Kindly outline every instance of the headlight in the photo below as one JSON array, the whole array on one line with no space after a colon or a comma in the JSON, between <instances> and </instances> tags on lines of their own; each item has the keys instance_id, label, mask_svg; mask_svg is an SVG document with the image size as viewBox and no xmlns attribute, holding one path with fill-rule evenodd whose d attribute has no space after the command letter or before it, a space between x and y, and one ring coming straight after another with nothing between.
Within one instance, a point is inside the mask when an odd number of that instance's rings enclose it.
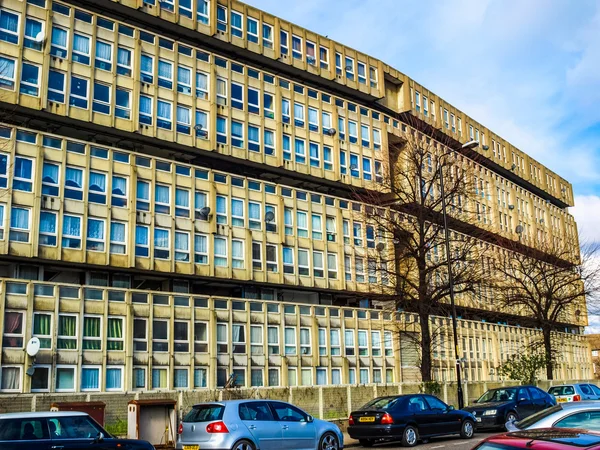
<instances>
[{"instance_id":1,"label":"headlight","mask_svg":"<svg viewBox=\"0 0 600 450\"><path fill-rule=\"evenodd\" d=\"M483 412L483 415L486 416L493 416L497 414L497 410L495 409L490 409L492 410L487 410Z\"/></svg>"}]
</instances>

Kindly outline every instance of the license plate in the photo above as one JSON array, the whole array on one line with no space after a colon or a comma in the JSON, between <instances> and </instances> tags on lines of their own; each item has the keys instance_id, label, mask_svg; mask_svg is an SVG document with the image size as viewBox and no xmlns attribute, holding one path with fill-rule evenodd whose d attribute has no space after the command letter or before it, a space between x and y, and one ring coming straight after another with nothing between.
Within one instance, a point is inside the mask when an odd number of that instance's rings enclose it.
<instances>
[{"instance_id":1,"label":"license plate","mask_svg":"<svg viewBox=\"0 0 600 450\"><path fill-rule=\"evenodd\" d=\"M479 417L474 418L476 419L476 422L480 422L483 420L481 419L483 418Z\"/></svg>"},{"instance_id":2,"label":"license plate","mask_svg":"<svg viewBox=\"0 0 600 450\"><path fill-rule=\"evenodd\" d=\"M183 450L199 450L199 445L183 445Z\"/></svg>"},{"instance_id":3,"label":"license plate","mask_svg":"<svg viewBox=\"0 0 600 450\"><path fill-rule=\"evenodd\" d=\"M557 401L560 402L567 402L567 399L565 398L558 398Z\"/></svg>"},{"instance_id":4,"label":"license plate","mask_svg":"<svg viewBox=\"0 0 600 450\"><path fill-rule=\"evenodd\" d=\"M359 418L359 422L373 422L375 421L375 417L369 416L365 417L361 417Z\"/></svg>"}]
</instances>

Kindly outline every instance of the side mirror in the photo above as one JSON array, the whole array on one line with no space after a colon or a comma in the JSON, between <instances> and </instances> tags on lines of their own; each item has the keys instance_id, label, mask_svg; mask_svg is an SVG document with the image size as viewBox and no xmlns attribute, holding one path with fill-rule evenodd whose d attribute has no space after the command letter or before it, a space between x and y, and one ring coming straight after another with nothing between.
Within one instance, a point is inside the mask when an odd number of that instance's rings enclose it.
<instances>
[{"instance_id":1,"label":"side mirror","mask_svg":"<svg viewBox=\"0 0 600 450\"><path fill-rule=\"evenodd\" d=\"M455 409L456 408L452 405L449 405L447 409L449 411L454 411Z\"/></svg>"},{"instance_id":2,"label":"side mirror","mask_svg":"<svg viewBox=\"0 0 600 450\"><path fill-rule=\"evenodd\" d=\"M94 443L100 443L104 441L104 434L101 432L99 432L93 442Z\"/></svg>"},{"instance_id":3,"label":"side mirror","mask_svg":"<svg viewBox=\"0 0 600 450\"><path fill-rule=\"evenodd\" d=\"M519 398L518 402L519 401L520 402L525 401L528 399L524 398Z\"/></svg>"},{"instance_id":4,"label":"side mirror","mask_svg":"<svg viewBox=\"0 0 600 450\"><path fill-rule=\"evenodd\" d=\"M310 423L314 422L314 417L310 415L308 415L306 419L307 424L308 423Z\"/></svg>"}]
</instances>

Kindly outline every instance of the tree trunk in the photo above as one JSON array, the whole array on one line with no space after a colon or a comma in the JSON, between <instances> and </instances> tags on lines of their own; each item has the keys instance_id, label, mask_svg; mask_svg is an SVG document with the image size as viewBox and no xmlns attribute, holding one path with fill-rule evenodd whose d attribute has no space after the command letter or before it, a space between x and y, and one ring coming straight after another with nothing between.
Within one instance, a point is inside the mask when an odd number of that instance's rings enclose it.
<instances>
[{"instance_id":1,"label":"tree trunk","mask_svg":"<svg viewBox=\"0 0 600 450\"><path fill-rule=\"evenodd\" d=\"M432 343L429 316L426 311L423 311L424 308L420 308L419 316L421 333L421 377L423 382L432 381L432 364L431 351Z\"/></svg>"},{"instance_id":2,"label":"tree trunk","mask_svg":"<svg viewBox=\"0 0 600 450\"><path fill-rule=\"evenodd\" d=\"M543 337L544 349L546 361L546 368L547 376L546 374L548 380L553 380L553 366L552 351L551 332L551 328L543 327Z\"/></svg>"}]
</instances>

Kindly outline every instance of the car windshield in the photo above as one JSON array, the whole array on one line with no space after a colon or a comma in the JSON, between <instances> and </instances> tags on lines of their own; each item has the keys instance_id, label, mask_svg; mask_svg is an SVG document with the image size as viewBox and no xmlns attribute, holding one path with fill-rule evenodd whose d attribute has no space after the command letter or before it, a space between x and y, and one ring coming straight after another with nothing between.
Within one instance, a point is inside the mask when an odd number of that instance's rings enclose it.
<instances>
[{"instance_id":1,"label":"car windshield","mask_svg":"<svg viewBox=\"0 0 600 450\"><path fill-rule=\"evenodd\" d=\"M569 395L573 395L575 393L574 388L573 386L555 386L555 387L550 388L549 393L555 396Z\"/></svg>"},{"instance_id":2,"label":"car windshield","mask_svg":"<svg viewBox=\"0 0 600 450\"><path fill-rule=\"evenodd\" d=\"M477 401L477 403L495 402L510 401L515 399L516 393L516 389L507 389L503 388L501 389L489 390L481 397Z\"/></svg>"},{"instance_id":3,"label":"car windshield","mask_svg":"<svg viewBox=\"0 0 600 450\"><path fill-rule=\"evenodd\" d=\"M382 398L378 398L371 401L364 405L361 409L378 409L387 410L395 407L400 399L399 397L386 397Z\"/></svg>"},{"instance_id":4,"label":"car windshield","mask_svg":"<svg viewBox=\"0 0 600 450\"><path fill-rule=\"evenodd\" d=\"M526 429L532 426L541 420L563 409L561 405L558 405L545 409L530 416L522 420L515 423L514 425L519 429Z\"/></svg>"},{"instance_id":5,"label":"car windshield","mask_svg":"<svg viewBox=\"0 0 600 450\"><path fill-rule=\"evenodd\" d=\"M473 450L501 450L516 449L520 447L514 447L506 445L493 443L495 444L485 442L480 445Z\"/></svg>"},{"instance_id":6,"label":"car windshield","mask_svg":"<svg viewBox=\"0 0 600 450\"><path fill-rule=\"evenodd\" d=\"M206 422L218 420L222 420L224 409L225 409L223 405L196 405L183 419L184 422Z\"/></svg>"}]
</instances>

